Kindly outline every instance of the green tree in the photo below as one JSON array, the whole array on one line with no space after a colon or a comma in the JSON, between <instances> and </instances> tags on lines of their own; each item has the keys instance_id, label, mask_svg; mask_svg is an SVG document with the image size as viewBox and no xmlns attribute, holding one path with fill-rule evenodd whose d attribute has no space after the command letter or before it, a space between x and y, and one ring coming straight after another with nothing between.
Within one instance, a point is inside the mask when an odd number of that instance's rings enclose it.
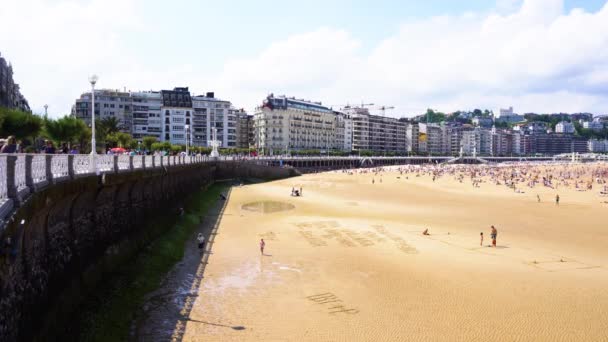
<instances>
[{"instance_id":1,"label":"green tree","mask_svg":"<svg viewBox=\"0 0 608 342\"><path fill-rule=\"evenodd\" d=\"M105 141L111 145L112 146L116 146L124 148L128 148L131 147L131 143L133 140L132 136L130 134L121 132L117 132L106 135Z\"/></svg>"},{"instance_id":2,"label":"green tree","mask_svg":"<svg viewBox=\"0 0 608 342\"><path fill-rule=\"evenodd\" d=\"M117 118L115 117L108 117L101 119L99 122L99 126L101 130L105 135L112 134L116 133L120 131L120 124Z\"/></svg>"},{"instance_id":3,"label":"green tree","mask_svg":"<svg viewBox=\"0 0 608 342\"><path fill-rule=\"evenodd\" d=\"M144 136L142 140L143 146L144 146L146 150L150 151L153 150L153 144L157 142L157 138L153 136Z\"/></svg>"},{"instance_id":4,"label":"green tree","mask_svg":"<svg viewBox=\"0 0 608 342\"><path fill-rule=\"evenodd\" d=\"M33 139L38 136L42 129L43 123L42 118L33 114L17 110L0 107L0 136L5 137L12 135L16 137L16 139Z\"/></svg>"},{"instance_id":5,"label":"green tree","mask_svg":"<svg viewBox=\"0 0 608 342\"><path fill-rule=\"evenodd\" d=\"M64 143L68 144L70 146L74 143L83 143L90 135L90 130L82 120L81 120L67 115L58 119L53 119L46 117L43 120L43 135L47 138L53 141L58 145Z\"/></svg>"}]
</instances>

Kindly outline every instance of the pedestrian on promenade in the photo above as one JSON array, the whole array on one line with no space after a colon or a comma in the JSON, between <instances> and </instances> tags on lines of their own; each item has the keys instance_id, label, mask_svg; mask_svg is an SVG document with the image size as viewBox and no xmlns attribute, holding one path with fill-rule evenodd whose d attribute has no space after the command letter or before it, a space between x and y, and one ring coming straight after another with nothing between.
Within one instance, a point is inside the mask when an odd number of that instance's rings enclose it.
<instances>
[{"instance_id":1,"label":"pedestrian on promenade","mask_svg":"<svg viewBox=\"0 0 608 342\"><path fill-rule=\"evenodd\" d=\"M497 230L492 224L491 228L491 232L492 246L495 247L496 247L497 231Z\"/></svg>"},{"instance_id":2,"label":"pedestrian on promenade","mask_svg":"<svg viewBox=\"0 0 608 342\"><path fill-rule=\"evenodd\" d=\"M265 243L263 239L261 239L260 242L260 250L262 255L264 255L264 253Z\"/></svg>"},{"instance_id":3,"label":"pedestrian on promenade","mask_svg":"<svg viewBox=\"0 0 608 342\"><path fill-rule=\"evenodd\" d=\"M53 142L49 140L46 140L46 145L44 151L44 153L49 154L55 154L56 152L56 150L54 146L53 147Z\"/></svg>"},{"instance_id":4,"label":"pedestrian on promenade","mask_svg":"<svg viewBox=\"0 0 608 342\"><path fill-rule=\"evenodd\" d=\"M9 136L6 141L1 150L0 149L0 153L16 153L17 151L17 149L16 140L14 136Z\"/></svg>"},{"instance_id":5,"label":"pedestrian on promenade","mask_svg":"<svg viewBox=\"0 0 608 342\"><path fill-rule=\"evenodd\" d=\"M198 245L198 247L201 252L205 252L204 251L205 238L202 233L199 233L197 237Z\"/></svg>"}]
</instances>

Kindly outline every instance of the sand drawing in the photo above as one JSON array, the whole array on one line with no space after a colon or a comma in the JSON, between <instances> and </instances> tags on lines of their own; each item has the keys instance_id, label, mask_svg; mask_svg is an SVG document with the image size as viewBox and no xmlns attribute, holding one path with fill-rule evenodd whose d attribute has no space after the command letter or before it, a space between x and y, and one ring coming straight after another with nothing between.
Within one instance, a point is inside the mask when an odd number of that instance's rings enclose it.
<instances>
[{"instance_id":1,"label":"sand drawing","mask_svg":"<svg viewBox=\"0 0 608 342\"><path fill-rule=\"evenodd\" d=\"M349 308L344 305L342 300L332 293L325 293L317 294L305 297L310 301L316 304L323 305L327 309L329 314L336 314L340 313L349 314L355 314L359 313L359 309Z\"/></svg>"}]
</instances>

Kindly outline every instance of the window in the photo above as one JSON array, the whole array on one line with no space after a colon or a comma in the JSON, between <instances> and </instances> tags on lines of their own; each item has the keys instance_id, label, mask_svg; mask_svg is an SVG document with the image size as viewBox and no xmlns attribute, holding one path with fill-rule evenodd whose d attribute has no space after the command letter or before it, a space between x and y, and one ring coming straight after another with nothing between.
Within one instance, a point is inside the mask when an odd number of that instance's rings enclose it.
<instances>
[{"instance_id":1,"label":"window","mask_svg":"<svg viewBox=\"0 0 608 342\"><path fill-rule=\"evenodd\" d=\"M104 103L103 106L104 108L108 108L108 104L106 103Z\"/></svg>"},{"instance_id":2,"label":"window","mask_svg":"<svg viewBox=\"0 0 608 342\"><path fill-rule=\"evenodd\" d=\"M173 117L173 122L176 123L182 123L184 122L184 118L178 117Z\"/></svg>"},{"instance_id":3,"label":"window","mask_svg":"<svg viewBox=\"0 0 608 342\"><path fill-rule=\"evenodd\" d=\"M115 104L110 104L110 108L115 108Z\"/></svg>"},{"instance_id":4,"label":"window","mask_svg":"<svg viewBox=\"0 0 608 342\"><path fill-rule=\"evenodd\" d=\"M184 126L174 125L172 126L172 130L177 131L182 131L184 130Z\"/></svg>"},{"instance_id":5,"label":"window","mask_svg":"<svg viewBox=\"0 0 608 342\"><path fill-rule=\"evenodd\" d=\"M184 139L184 134L173 134L173 138L176 139Z\"/></svg>"},{"instance_id":6,"label":"window","mask_svg":"<svg viewBox=\"0 0 608 342\"><path fill-rule=\"evenodd\" d=\"M120 103L119 108L123 108L123 105L121 104Z\"/></svg>"}]
</instances>

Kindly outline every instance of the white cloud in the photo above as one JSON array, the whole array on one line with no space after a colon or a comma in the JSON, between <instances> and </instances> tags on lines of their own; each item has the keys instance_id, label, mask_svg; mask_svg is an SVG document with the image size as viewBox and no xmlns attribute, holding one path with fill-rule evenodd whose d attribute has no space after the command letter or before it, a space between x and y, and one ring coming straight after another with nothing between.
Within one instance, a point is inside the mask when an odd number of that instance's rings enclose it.
<instances>
[{"instance_id":1,"label":"white cloud","mask_svg":"<svg viewBox=\"0 0 608 342\"><path fill-rule=\"evenodd\" d=\"M522 111L554 112L559 111L591 111L608 112L608 4L594 14L577 9L565 14L562 0L526 0L514 11L505 11L505 6L514 5L513 1L502 1L503 10L488 14L465 14L461 16L440 16L403 23L398 33L379 42L371 52L364 53L356 39L347 32L327 28L290 38L272 45L256 57L228 62L217 83L227 87L225 92L238 94L245 103L252 105L260 101L266 92L285 93L335 104L365 100L397 106L394 115L413 114L430 107L448 111L478 107L489 108L512 105Z\"/></svg>"}]
</instances>

